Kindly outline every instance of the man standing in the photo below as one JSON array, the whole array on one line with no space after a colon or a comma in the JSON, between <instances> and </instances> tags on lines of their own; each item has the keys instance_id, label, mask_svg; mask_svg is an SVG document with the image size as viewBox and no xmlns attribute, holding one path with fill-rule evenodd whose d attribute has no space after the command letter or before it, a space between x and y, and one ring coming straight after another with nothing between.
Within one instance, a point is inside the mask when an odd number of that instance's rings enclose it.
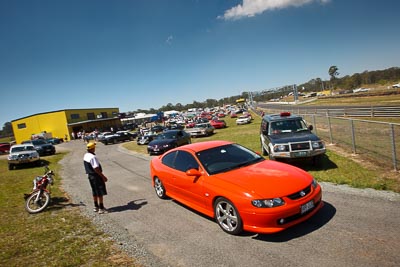
<instances>
[{"instance_id":1,"label":"man standing","mask_svg":"<svg viewBox=\"0 0 400 267\"><path fill-rule=\"evenodd\" d=\"M84 156L83 161L84 159L84 164L85 170L88 175L88 177L92 191L93 198L94 204L94 211L100 214L108 213L104 207L103 200L103 196L107 194L106 186L105 182L107 182L107 177L103 174L101 165L96 157L95 152L96 144L90 141L87 145L87 151Z\"/></svg>"}]
</instances>

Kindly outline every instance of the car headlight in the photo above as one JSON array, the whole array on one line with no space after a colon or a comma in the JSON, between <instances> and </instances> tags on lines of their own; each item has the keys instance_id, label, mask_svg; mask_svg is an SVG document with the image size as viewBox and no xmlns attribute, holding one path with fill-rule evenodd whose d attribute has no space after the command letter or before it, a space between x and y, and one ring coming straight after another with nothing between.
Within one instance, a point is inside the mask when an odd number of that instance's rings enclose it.
<instances>
[{"instance_id":1,"label":"car headlight","mask_svg":"<svg viewBox=\"0 0 400 267\"><path fill-rule=\"evenodd\" d=\"M271 198L273 199L256 200L252 200L252 205L259 208L269 208L281 206L285 204L284 200L280 198Z\"/></svg>"},{"instance_id":2,"label":"car headlight","mask_svg":"<svg viewBox=\"0 0 400 267\"><path fill-rule=\"evenodd\" d=\"M288 145L287 145L277 144L279 145L275 145L274 148L274 152L281 152L288 151Z\"/></svg>"},{"instance_id":3,"label":"car headlight","mask_svg":"<svg viewBox=\"0 0 400 267\"><path fill-rule=\"evenodd\" d=\"M312 185L314 189L318 186L318 182L314 179L313 178L312 182L311 186Z\"/></svg>"},{"instance_id":4,"label":"car headlight","mask_svg":"<svg viewBox=\"0 0 400 267\"><path fill-rule=\"evenodd\" d=\"M323 148L323 143L320 141L315 141L313 142L312 143L312 148L315 149Z\"/></svg>"},{"instance_id":5,"label":"car headlight","mask_svg":"<svg viewBox=\"0 0 400 267\"><path fill-rule=\"evenodd\" d=\"M9 155L8 158L10 160L14 160L18 159L18 156L16 155Z\"/></svg>"}]
</instances>

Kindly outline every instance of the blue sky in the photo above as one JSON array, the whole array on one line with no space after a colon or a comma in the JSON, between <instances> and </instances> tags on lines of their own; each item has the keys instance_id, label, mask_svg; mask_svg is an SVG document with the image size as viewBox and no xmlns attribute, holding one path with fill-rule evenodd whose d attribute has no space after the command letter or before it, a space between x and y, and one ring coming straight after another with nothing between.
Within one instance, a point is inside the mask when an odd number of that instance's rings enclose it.
<instances>
[{"instance_id":1,"label":"blue sky","mask_svg":"<svg viewBox=\"0 0 400 267\"><path fill-rule=\"evenodd\" d=\"M367 70L377 70L400 66L400 1L394 0L175 0L0 0L0 128L6 122L39 113L65 109L119 107L121 112L155 108L172 103L186 104L237 95L244 91L257 91L295 83L299 84L314 78L329 79L328 68L335 64L339 69L340 77Z\"/></svg>"}]
</instances>

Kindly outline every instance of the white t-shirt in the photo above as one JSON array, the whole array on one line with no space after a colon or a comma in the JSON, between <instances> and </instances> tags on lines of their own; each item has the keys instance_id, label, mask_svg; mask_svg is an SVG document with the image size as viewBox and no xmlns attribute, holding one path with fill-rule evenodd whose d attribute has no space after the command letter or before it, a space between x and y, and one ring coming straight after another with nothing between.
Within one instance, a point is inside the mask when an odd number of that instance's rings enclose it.
<instances>
[{"instance_id":1,"label":"white t-shirt","mask_svg":"<svg viewBox=\"0 0 400 267\"><path fill-rule=\"evenodd\" d=\"M99 162L97 158L94 154L88 152L86 153L85 154L83 160L90 163L93 168L94 169L98 167L100 167L100 166Z\"/></svg>"}]
</instances>

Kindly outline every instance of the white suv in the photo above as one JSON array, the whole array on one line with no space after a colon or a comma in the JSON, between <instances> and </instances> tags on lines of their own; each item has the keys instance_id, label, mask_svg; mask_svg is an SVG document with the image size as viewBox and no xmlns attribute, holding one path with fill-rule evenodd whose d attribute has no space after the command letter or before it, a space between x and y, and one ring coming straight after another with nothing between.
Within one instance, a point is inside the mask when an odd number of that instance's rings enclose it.
<instances>
[{"instance_id":1,"label":"white suv","mask_svg":"<svg viewBox=\"0 0 400 267\"><path fill-rule=\"evenodd\" d=\"M39 154L36 150L34 146L31 144L22 144L20 145L13 145L10 149L10 151L8 157L8 168L9 170L13 170L17 165L36 164L37 166L41 166L41 162Z\"/></svg>"}]
</instances>

